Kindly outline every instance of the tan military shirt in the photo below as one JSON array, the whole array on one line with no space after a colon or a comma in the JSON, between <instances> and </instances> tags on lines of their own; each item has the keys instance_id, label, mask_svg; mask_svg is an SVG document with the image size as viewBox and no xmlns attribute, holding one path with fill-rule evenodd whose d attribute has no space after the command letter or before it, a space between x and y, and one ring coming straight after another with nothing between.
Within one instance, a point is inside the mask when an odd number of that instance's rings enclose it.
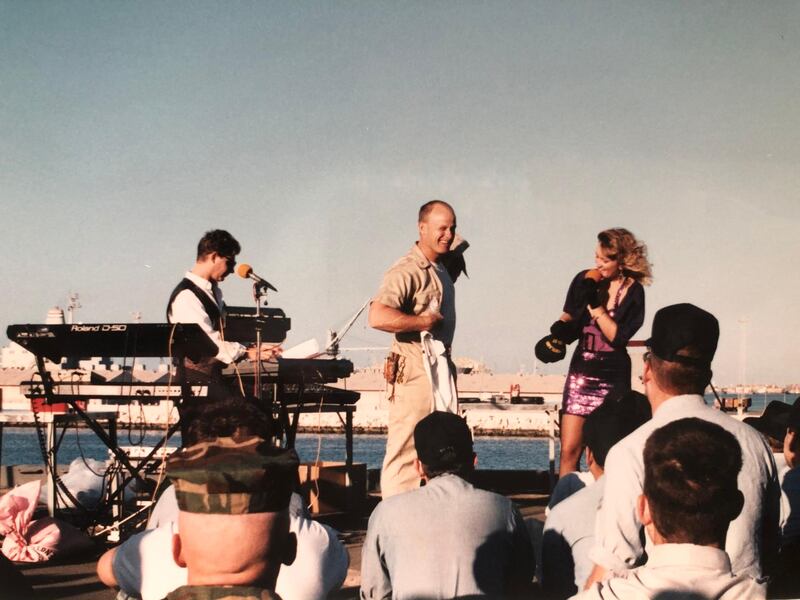
<instances>
[{"instance_id":1,"label":"tan military shirt","mask_svg":"<svg viewBox=\"0 0 800 600\"><path fill-rule=\"evenodd\" d=\"M385 274L381 286L372 300L410 315L419 315L429 309L440 310L443 292L441 283L435 269L415 243L409 252L389 268ZM418 332L402 332L396 334L392 350L403 356L421 357Z\"/></svg>"}]
</instances>

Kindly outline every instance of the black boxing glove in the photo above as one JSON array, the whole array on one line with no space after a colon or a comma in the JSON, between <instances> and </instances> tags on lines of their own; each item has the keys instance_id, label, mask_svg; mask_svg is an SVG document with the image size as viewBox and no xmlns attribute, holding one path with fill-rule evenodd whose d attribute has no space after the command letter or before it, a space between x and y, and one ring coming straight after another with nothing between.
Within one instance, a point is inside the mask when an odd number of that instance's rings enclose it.
<instances>
[{"instance_id":1,"label":"black boxing glove","mask_svg":"<svg viewBox=\"0 0 800 600\"><path fill-rule=\"evenodd\" d=\"M602 303L600 285L594 279L586 278L581 283L581 290L585 303L589 305L592 308L598 308Z\"/></svg>"},{"instance_id":2,"label":"black boxing glove","mask_svg":"<svg viewBox=\"0 0 800 600\"><path fill-rule=\"evenodd\" d=\"M551 334L544 337L535 345L535 355L542 363L552 363L562 360L566 354L566 345L562 340Z\"/></svg>"},{"instance_id":3,"label":"black boxing glove","mask_svg":"<svg viewBox=\"0 0 800 600\"><path fill-rule=\"evenodd\" d=\"M580 324L575 321L566 321L558 320L551 325L550 331L552 335L564 342L565 345L568 345L574 341L579 337Z\"/></svg>"}]
</instances>

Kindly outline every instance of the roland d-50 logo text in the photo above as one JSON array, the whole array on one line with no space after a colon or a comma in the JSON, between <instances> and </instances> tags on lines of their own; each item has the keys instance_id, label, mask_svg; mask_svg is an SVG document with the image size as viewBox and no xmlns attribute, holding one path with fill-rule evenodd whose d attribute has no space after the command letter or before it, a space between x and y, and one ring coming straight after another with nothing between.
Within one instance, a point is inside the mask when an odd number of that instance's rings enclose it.
<instances>
[{"instance_id":1,"label":"roland d-50 logo text","mask_svg":"<svg viewBox=\"0 0 800 600\"><path fill-rule=\"evenodd\" d=\"M128 325L126 324L102 324L94 325L72 324L70 331L73 332L126 332Z\"/></svg>"}]
</instances>

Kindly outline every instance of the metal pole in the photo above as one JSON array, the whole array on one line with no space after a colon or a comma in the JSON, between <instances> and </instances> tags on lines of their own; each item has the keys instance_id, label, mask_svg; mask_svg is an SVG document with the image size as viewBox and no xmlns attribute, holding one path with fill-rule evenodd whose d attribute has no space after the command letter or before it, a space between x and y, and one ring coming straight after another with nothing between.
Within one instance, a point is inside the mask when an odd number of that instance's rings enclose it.
<instances>
[{"instance_id":1,"label":"metal pole","mask_svg":"<svg viewBox=\"0 0 800 600\"><path fill-rule=\"evenodd\" d=\"M555 485L555 432L554 421L551 412L547 411L548 418L549 440L548 438L549 460L549 490L551 493Z\"/></svg>"},{"instance_id":2,"label":"metal pole","mask_svg":"<svg viewBox=\"0 0 800 600\"><path fill-rule=\"evenodd\" d=\"M255 394L258 406L262 405L263 398L262 381L261 344L262 342L261 338L260 315L262 291L265 295L267 291L260 282L253 283L253 295L255 303L255 319L257 356L255 372L255 385L256 389Z\"/></svg>"},{"instance_id":3,"label":"metal pole","mask_svg":"<svg viewBox=\"0 0 800 600\"><path fill-rule=\"evenodd\" d=\"M345 428L346 438L346 463L347 467L352 467L353 463L353 410L349 409L346 412L346 424Z\"/></svg>"}]
</instances>

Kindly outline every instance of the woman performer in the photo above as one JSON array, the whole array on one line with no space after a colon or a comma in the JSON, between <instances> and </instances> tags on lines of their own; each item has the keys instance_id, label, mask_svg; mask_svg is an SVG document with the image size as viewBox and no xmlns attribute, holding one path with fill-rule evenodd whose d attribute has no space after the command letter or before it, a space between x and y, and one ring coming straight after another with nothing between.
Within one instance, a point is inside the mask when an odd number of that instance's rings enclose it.
<instances>
[{"instance_id":1,"label":"woman performer","mask_svg":"<svg viewBox=\"0 0 800 600\"><path fill-rule=\"evenodd\" d=\"M562 401L560 475L577 470L583 448L583 424L586 416L599 406L609 393L629 391L631 378L631 362L626 350L627 343L643 324L645 304L643 285L649 285L651 278L651 267L648 261L646 245L624 228L615 228L599 232L595 258L596 269L580 271L574 278L569 288L561 317L551 328L552 335L539 343L547 343L549 350L563 355L565 345L576 339L580 340L572 359L565 384ZM537 344L537 357L540 348Z\"/></svg>"}]
</instances>

